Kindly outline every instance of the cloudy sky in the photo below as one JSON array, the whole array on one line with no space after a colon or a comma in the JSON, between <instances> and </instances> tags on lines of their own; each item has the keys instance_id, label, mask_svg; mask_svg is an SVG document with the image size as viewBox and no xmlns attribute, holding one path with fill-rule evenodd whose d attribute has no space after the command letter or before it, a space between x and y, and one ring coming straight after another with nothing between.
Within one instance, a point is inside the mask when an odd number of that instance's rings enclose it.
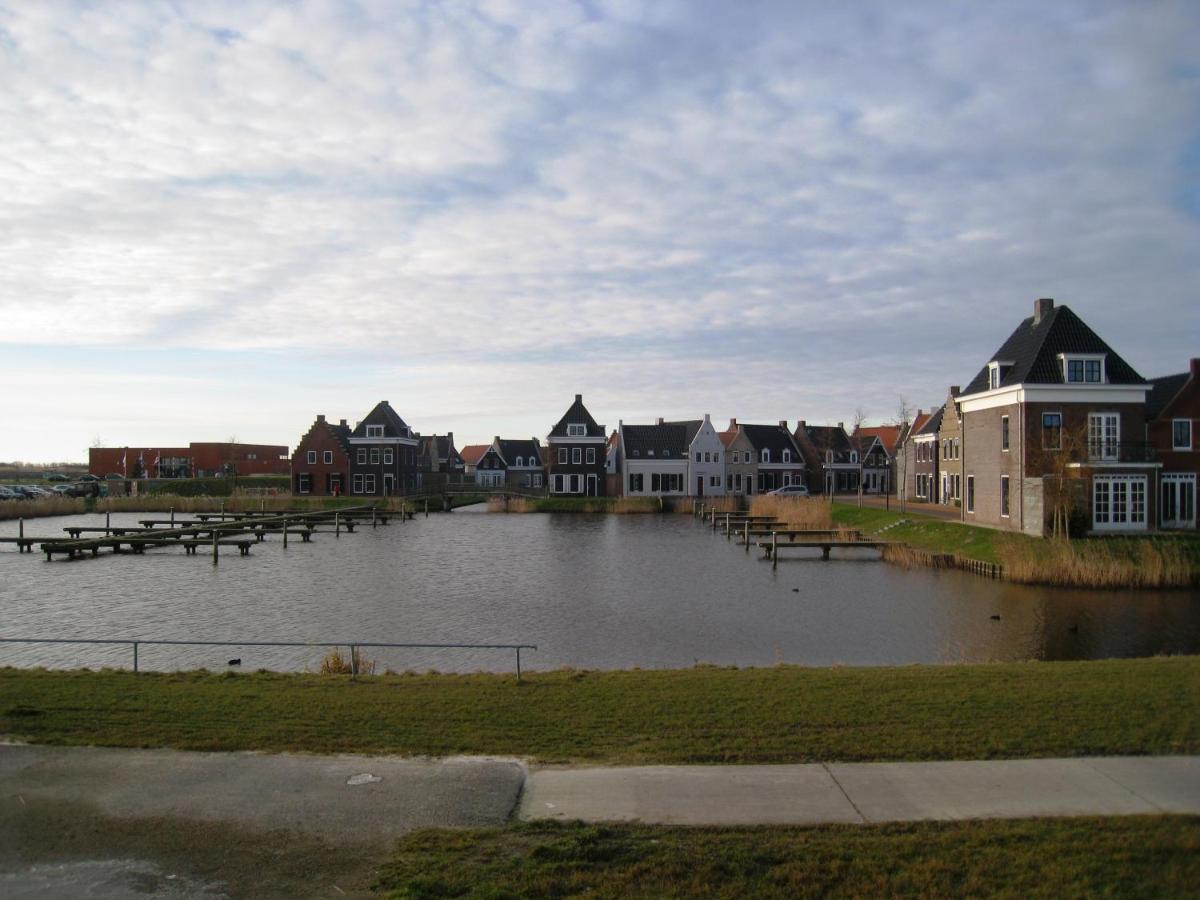
<instances>
[{"instance_id":1,"label":"cloudy sky","mask_svg":"<svg viewBox=\"0 0 1200 900\"><path fill-rule=\"evenodd\" d=\"M949 383L966 383L1041 295L1072 306L1146 377L1184 370L1200 344L1200 3L960 3L548 2L71 3L0 1L0 459L85 460L88 445L166 445L229 438L294 445L318 413L355 420L384 398L423 433L453 430L459 443L545 434L578 392L603 424L710 414L716 419L850 421L859 406L876 421L893 417L900 394L919 407L939 404Z\"/></svg>"}]
</instances>

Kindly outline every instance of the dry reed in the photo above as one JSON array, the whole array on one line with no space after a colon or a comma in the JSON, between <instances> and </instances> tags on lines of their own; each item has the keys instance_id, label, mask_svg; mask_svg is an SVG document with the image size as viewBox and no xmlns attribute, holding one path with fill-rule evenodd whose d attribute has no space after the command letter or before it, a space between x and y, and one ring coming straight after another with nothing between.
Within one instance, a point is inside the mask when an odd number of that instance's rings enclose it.
<instances>
[{"instance_id":1,"label":"dry reed","mask_svg":"<svg viewBox=\"0 0 1200 900\"><path fill-rule=\"evenodd\" d=\"M796 530L830 530L834 528L830 505L818 498L806 498L788 497L768 494L752 497L748 514L755 516L770 516L776 521L784 523L786 528Z\"/></svg>"},{"instance_id":2,"label":"dry reed","mask_svg":"<svg viewBox=\"0 0 1200 900\"><path fill-rule=\"evenodd\" d=\"M283 494L270 497L236 496L226 498L216 497L183 497L167 494L137 495L96 498L90 508L94 512L166 512L172 510L181 513L212 512L223 510L227 512L243 512L295 510L317 510L348 505L365 505L373 502L381 511L397 512L404 501L400 498L375 499L365 498L351 502L346 497L336 504L331 503L329 498L299 497ZM80 498L47 497L34 500L14 501L0 501L0 519L34 518L83 514L89 510L87 500Z\"/></svg>"},{"instance_id":3,"label":"dry reed","mask_svg":"<svg viewBox=\"0 0 1200 900\"><path fill-rule=\"evenodd\" d=\"M335 647L329 651L320 663L319 674L346 674L373 675L376 670L376 662L364 657L360 648L352 648L349 655L343 655L340 647Z\"/></svg>"},{"instance_id":4,"label":"dry reed","mask_svg":"<svg viewBox=\"0 0 1200 900\"><path fill-rule=\"evenodd\" d=\"M1023 583L1092 588L1158 588L1187 587L1200 584L1200 570L1183 545L1171 540L1109 538L1080 541L1048 540L1036 544L1011 540L997 541L997 553L1003 565L1005 579Z\"/></svg>"}]
</instances>

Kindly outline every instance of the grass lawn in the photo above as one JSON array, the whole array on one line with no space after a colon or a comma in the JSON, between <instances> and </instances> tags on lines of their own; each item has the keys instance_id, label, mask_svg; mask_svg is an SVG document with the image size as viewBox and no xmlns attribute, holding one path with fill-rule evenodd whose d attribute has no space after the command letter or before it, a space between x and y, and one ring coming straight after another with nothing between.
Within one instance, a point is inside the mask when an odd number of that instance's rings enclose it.
<instances>
[{"instance_id":1,"label":"grass lawn","mask_svg":"<svg viewBox=\"0 0 1200 900\"><path fill-rule=\"evenodd\" d=\"M545 762L636 763L772 763L813 761L922 760L1200 752L1200 656L1110 661L817 669L784 666L742 670L703 666L685 670L533 673L519 686L512 675L383 675L357 679L336 675L89 672L0 669L0 734L32 742L205 750L514 755Z\"/></svg>"},{"instance_id":2,"label":"grass lawn","mask_svg":"<svg viewBox=\"0 0 1200 900\"><path fill-rule=\"evenodd\" d=\"M833 518L836 525L859 529L866 533L875 531L904 519L906 523L890 529L885 536L892 539L906 542L916 547L938 553L951 553L988 562L999 562L995 546L996 540L1013 538L1034 544L1034 539L1019 535L1010 536L993 529L971 526L910 513L902 514L882 509L835 503L833 507Z\"/></svg>"},{"instance_id":3,"label":"grass lawn","mask_svg":"<svg viewBox=\"0 0 1200 900\"><path fill-rule=\"evenodd\" d=\"M698 828L538 823L495 829L418 831L401 839L393 859L382 868L376 888L395 898L487 897L772 897L1001 896L1017 898L1083 896L1150 897L1193 897L1200 882L1200 817L1089 818L790 828Z\"/></svg>"}]
</instances>

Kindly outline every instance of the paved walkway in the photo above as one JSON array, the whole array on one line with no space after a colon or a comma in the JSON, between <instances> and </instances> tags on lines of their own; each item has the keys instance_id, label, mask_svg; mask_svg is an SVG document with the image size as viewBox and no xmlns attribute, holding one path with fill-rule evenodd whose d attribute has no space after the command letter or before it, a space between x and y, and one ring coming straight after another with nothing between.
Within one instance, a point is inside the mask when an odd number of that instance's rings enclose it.
<instances>
[{"instance_id":1,"label":"paved walkway","mask_svg":"<svg viewBox=\"0 0 1200 900\"><path fill-rule=\"evenodd\" d=\"M955 762L723 766L657 766L630 768L542 769L531 772L525 784L519 814L522 819L573 819L695 825L866 823L924 820L1173 813L1200 814L1200 757L1129 757Z\"/></svg>"},{"instance_id":2,"label":"paved walkway","mask_svg":"<svg viewBox=\"0 0 1200 900\"><path fill-rule=\"evenodd\" d=\"M386 857L390 840L417 827L502 825L513 818L701 825L859 823L1043 816L1200 813L1200 756L910 763L578 768L536 767L531 771L517 759L402 759L393 757L270 755L0 745L0 897L103 897L368 896L375 866Z\"/></svg>"}]
</instances>

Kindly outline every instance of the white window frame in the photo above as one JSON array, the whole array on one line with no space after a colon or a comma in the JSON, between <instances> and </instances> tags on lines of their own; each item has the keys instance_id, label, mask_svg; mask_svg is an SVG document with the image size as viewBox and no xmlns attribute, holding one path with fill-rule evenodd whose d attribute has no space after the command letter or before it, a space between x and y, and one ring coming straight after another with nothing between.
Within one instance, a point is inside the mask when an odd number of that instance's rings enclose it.
<instances>
[{"instance_id":1,"label":"white window frame","mask_svg":"<svg viewBox=\"0 0 1200 900\"><path fill-rule=\"evenodd\" d=\"M585 424L575 423L571 423L567 425L566 434L569 437L585 437L587 432Z\"/></svg>"},{"instance_id":2,"label":"white window frame","mask_svg":"<svg viewBox=\"0 0 1200 900\"><path fill-rule=\"evenodd\" d=\"M1120 414L1115 412L1101 412L1088 413L1088 459L1115 461L1119 459L1120 436Z\"/></svg>"},{"instance_id":3,"label":"white window frame","mask_svg":"<svg viewBox=\"0 0 1200 900\"><path fill-rule=\"evenodd\" d=\"M1191 451L1193 442L1193 435L1192 420L1185 418L1172 419L1172 450L1177 451ZM1187 441L1183 444L1178 443L1176 439L1176 428L1181 425L1186 425L1187 431Z\"/></svg>"},{"instance_id":4,"label":"white window frame","mask_svg":"<svg viewBox=\"0 0 1200 900\"><path fill-rule=\"evenodd\" d=\"M791 451L788 449L784 449L782 452L782 463L791 463Z\"/></svg>"},{"instance_id":5,"label":"white window frame","mask_svg":"<svg viewBox=\"0 0 1200 900\"><path fill-rule=\"evenodd\" d=\"M1011 495L1010 478L1007 474L1000 477L1000 518L1011 518Z\"/></svg>"},{"instance_id":6,"label":"white window frame","mask_svg":"<svg viewBox=\"0 0 1200 900\"><path fill-rule=\"evenodd\" d=\"M580 447L573 447L571 450L571 465L582 465L582 453Z\"/></svg>"},{"instance_id":7,"label":"white window frame","mask_svg":"<svg viewBox=\"0 0 1200 900\"><path fill-rule=\"evenodd\" d=\"M307 453L307 463L310 465L315 465L317 462L317 451L313 450L309 450Z\"/></svg>"},{"instance_id":8,"label":"white window frame","mask_svg":"<svg viewBox=\"0 0 1200 900\"><path fill-rule=\"evenodd\" d=\"M333 462L333 450L324 450L323 453L323 463L330 466Z\"/></svg>"},{"instance_id":9,"label":"white window frame","mask_svg":"<svg viewBox=\"0 0 1200 900\"><path fill-rule=\"evenodd\" d=\"M583 493L583 478L581 474L573 474L569 476L570 486L570 493L575 494L579 494Z\"/></svg>"},{"instance_id":10,"label":"white window frame","mask_svg":"<svg viewBox=\"0 0 1200 900\"><path fill-rule=\"evenodd\" d=\"M533 486L536 488L541 488L543 484L543 478L542 473L538 472L533 474Z\"/></svg>"},{"instance_id":11,"label":"white window frame","mask_svg":"<svg viewBox=\"0 0 1200 900\"><path fill-rule=\"evenodd\" d=\"M383 464L388 465L392 465L394 461L393 451L391 447L383 449Z\"/></svg>"},{"instance_id":12,"label":"white window frame","mask_svg":"<svg viewBox=\"0 0 1200 900\"><path fill-rule=\"evenodd\" d=\"M364 493L372 495L376 493L376 478L374 474L364 474L363 479L363 483Z\"/></svg>"},{"instance_id":13,"label":"white window frame","mask_svg":"<svg viewBox=\"0 0 1200 900\"><path fill-rule=\"evenodd\" d=\"M297 480L297 493L302 494L306 494L311 493L312 478L309 472L298 473Z\"/></svg>"},{"instance_id":14,"label":"white window frame","mask_svg":"<svg viewBox=\"0 0 1200 900\"><path fill-rule=\"evenodd\" d=\"M596 453L594 447L587 447L585 456L586 464L590 465L594 465L596 461Z\"/></svg>"},{"instance_id":15,"label":"white window frame","mask_svg":"<svg viewBox=\"0 0 1200 900\"><path fill-rule=\"evenodd\" d=\"M1144 475L1094 475L1092 487L1092 528L1097 531L1123 531L1146 530L1148 518L1148 478Z\"/></svg>"},{"instance_id":16,"label":"white window frame","mask_svg":"<svg viewBox=\"0 0 1200 900\"><path fill-rule=\"evenodd\" d=\"M379 465L381 459L380 448L376 447L369 448L370 465Z\"/></svg>"},{"instance_id":17,"label":"white window frame","mask_svg":"<svg viewBox=\"0 0 1200 900\"><path fill-rule=\"evenodd\" d=\"M364 492L363 481L364 477L361 473L353 475L352 483L352 493L357 494L363 494Z\"/></svg>"},{"instance_id":18,"label":"white window frame","mask_svg":"<svg viewBox=\"0 0 1200 900\"><path fill-rule=\"evenodd\" d=\"M1063 383L1075 385L1086 384L1107 384L1107 379L1105 354L1059 354L1058 356ZM1083 378L1073 381L1070 376L1071 363L1078 362L1082 367ZM1098 362L1098 379L1088 379L1088 362Z\"/></svg>"},{"instance_id":19,"label":"white window frame","mask_svg":"<svg viewBox=\"0 0 1200 900\"><path fill-rule=\"evenodd\" d=\"M358 448L356 456L357 464L362 465L367 464L367 450L364 448Z\"/></svg>"},{"instance_id":20,"label":"white window frame","mask_svg":"<svg viewBox=\"0 0 1200 900\"><path fill-rule=\"evenodd\" d=\"M564 465L568 464L568 448L564 447L560 447L558 450L558 465Z\"/></svg>"},{"instance_id":21,"label":"white window frame","mask_svg":"<svg viewBox=\"0 0 1200 900\"><path fill-rule=\"evenodd\" d=\"M763 448L761 451L761 463L770 463L770 450L767 448Z\"/></svg>"},{"instance_id":22,"label":"white window frame","mask_svg":"<svg viewBox=\"0 0 1200 900\"><path fill-rule=\"evenodd\" d=\"M1162 526L1166 528L1194 528L1196 524L1197 473L1163 473L1161 482L1162 486L1159 507ZM1170 520L1166 516L1167 510L1171 508L1177 512ZM1167 498L1169 493L1173 495L1169 501ZM1179 515L1181 511L1190 514ZM1185 503L1183 497L1187 498Z\"/></svg>"},{"instance_id":23,"label":"white window frame","mask_svg":"<svg viewBox=\"0 0 1200 900\"><path fill-rule=\"evenodd\" d=\"M1001 448L1002 452L1009 452L1010 448L1010 417L1004 414L1001 418Z\"/></svg>"},{"instance_id":24,"label":"white window frame","mask_svg":"<svg viewBox=\"0 0 1200 900\"><path fill-rule=\"evenodd\" d=\"M365 425L365 436L369 438L374 437L384 437L384 425Z\"/></svg>"}]
</instances>

